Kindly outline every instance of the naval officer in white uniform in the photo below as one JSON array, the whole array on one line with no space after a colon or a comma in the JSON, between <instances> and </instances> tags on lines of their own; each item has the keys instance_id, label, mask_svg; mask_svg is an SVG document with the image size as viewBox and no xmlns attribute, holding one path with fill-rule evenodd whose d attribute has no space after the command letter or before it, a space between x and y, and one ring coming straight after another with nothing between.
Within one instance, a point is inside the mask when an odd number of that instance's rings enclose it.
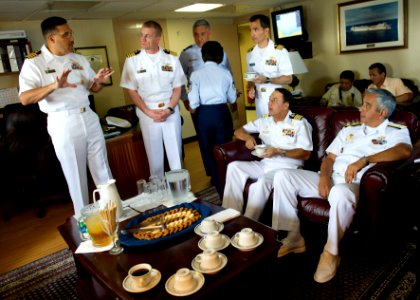
<instances>
[{"instance_id":1,"label":"naval officer in white uniform","mask_svg":"<svg viewBox=\"0 0 420 300\"><path fill-rule=\"evenodd\" d=\"M41 27L45 42L40 51L31 53L25 61L19 76L20 94L20 100L23 105L38 103L41 111L48 114L48 131L52 139L55 151L63 170L74 206L75 215L79 216L81 208L89 203L87 175L87 164L96 185L106 183L112 176L108 163L105 141L98 117L89 107L89 101L88 97L90 92L97 92L102 89L104 83L113 72L111 68L102 68L95 74L87 60L81 55L73 53L73 33L66 20L60 17L51 17L46 19L41 23Z\"/></svg>"},{"instance_id":2,"label":"naval officer in white uniform","mask_svg":"<svg viewBox=\"0 0 420 300\"><path fill-rule=\"evenodd\" d=\"M322 198L330 204L327 242L322 253L313 279L321 284L333 279L340 262L339 251L339 243L352 222L359 200L360 180L368 168L379 162L393 161L405 159L410 156L412 147L409 132L406 126L394 123L388 121L388 117L392 114L396 106L396 98L389 92L382 89L368 89L363 98L363 104L360 108L360 123L351 124L340 131L326 151L327 155L322 162L319 173L313 171L284 169L278 171L274 178L273 213L273 229L288 231L288 236L283 241L277 256L281 257L291 252L300 253L306 250L304 238L300 234L300 224L297 209L297 196Z\"/></svg>"},{"instance_id":3,"label":"naval officer in white uniform","mask_svg":"<svg viewBox=\"0 0 420 300\"><path fill-rule=\"evenodd\" d=\"M140 121L140 125L147 155L151 174L160 177L164 177L164 146L171 170L182 168L181 157L182 144L181 131L181 122L178 105L181 93L181 86L185 84L185 76L178 58L168 53L158 46L163 29L156 21L146 21L140 31L141 50L136 51L128 55L125 62L122 74L120 86L126 89L131 99L136 106L136 113Z\"/></svg>"},{"instance_id":4,"label":"naval officer in white uniform","mask_svg":"<svg viewBox=\"0 0 420 300\"><path fill-rule=\"evenodd\" d=\"M257 118L268 115L268 104L271 93L277 88L280 88L292 82L292 77L293 71L288 52L285 48L278 50L273 41L269 38L270 34L270 21L268 17L264 15L253 15L250 19L251 38L256 44L248 54L246 58L247 68L247 72L255 72L258 74L256 78L248 82L248 97L255 99L256 115Z\"/></svg>"}]
</instances>

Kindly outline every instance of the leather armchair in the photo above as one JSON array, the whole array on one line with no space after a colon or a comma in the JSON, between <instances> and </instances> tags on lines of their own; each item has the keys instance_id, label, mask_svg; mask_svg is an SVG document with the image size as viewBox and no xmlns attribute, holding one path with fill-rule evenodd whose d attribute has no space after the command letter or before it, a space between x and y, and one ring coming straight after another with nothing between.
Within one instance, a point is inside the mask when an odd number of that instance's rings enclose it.
<instances>
[{"instance_id":1,"label":"leather armchair","mask_svg":"<svg viewBox=\"0 0 420 300\"><path fill-rule=\"evenodd\" d=\"M67 186L59 163L54 150L46 125L46 115L39 110L38 105L32 105L24 106L19 103L7 105L3 111L3 115L5 130L5 136L2 146L1 189L3 195L1 203L4 219L8 219L13 211L19 211L28 207L37 209L37 214L40 218L45 215L45 211L46 201L53 198L65 199L69 199Z\"/></svg>"},{"instance_id":2,"label":"leather armchair","mask_svg":"<svg viewBox=\"0 0 420 300\"><path fill-rule=\"evenodd\" d=\"M379 216L382 212L381 207L391 193L390 188L395 188L390 183L396 181L398 166L413 164L414 159L420 157L420 151L413 151L413 156L408 160L403 162L379 163L368 170L364 175L361 181L361 197L356 216L358 220L353 222L359 227L366 229L368 233L373 234L378 230ZM318 171L326 149L339 131L346 123L359 121L359 112L355 110L342 110L338 111L327 107L305 107L301 106L292 108L292 111L301 114L309 121L313 128L313 152L309 160L305 162L305 169ZM228 143L216 146L213 150L219 172L220 184L224 189L227 166L230 162L237 160L250 160L255 159L246 148L243 141L235 140ZM299 198L298 210L301 220L327 224L329 217L329 205L327 201L317 198ZM417 118L414 114L404 111L397 111L389 118L394 122L407 125L414 145L418 138L419 127ZM272 194L260 221L271 226ZM254 180L248 180L244 193L245 204L249 186Z\"/></svg>"}]
</instances>

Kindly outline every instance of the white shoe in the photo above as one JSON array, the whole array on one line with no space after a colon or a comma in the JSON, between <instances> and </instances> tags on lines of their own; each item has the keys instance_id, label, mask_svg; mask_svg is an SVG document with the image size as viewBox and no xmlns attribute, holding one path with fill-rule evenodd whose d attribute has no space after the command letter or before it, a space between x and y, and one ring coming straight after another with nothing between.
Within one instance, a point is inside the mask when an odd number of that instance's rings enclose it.
<instances>
[{"instance_id":1,"label":"white shoe","mask_svg":"<svg viewBox=\"0 0 420 300\"><path fill-rule=\"evenodd\" d=\"M319 263L318 264L317 269L314 275L314 280L319 283L323 283L327 282L333 278L336 274L337 269L340 263L340 257L337 255L333 255L328 252L324 250L320 257Z\"/></svg>"},{"instance_id":2,"label":"white shoe","mask_svg":"<svg viewBox=\"0 0 420 300\"><path fill-rule=\"evenodd\" d=\"M303 237L301 237L301 238L295 241L290 241L290 240L286 238L281 241L283 245L279 248L278 254L277 257L282 257L290 253L302 253L306 251L305 241Z\"/></svg>"}]
</instances>

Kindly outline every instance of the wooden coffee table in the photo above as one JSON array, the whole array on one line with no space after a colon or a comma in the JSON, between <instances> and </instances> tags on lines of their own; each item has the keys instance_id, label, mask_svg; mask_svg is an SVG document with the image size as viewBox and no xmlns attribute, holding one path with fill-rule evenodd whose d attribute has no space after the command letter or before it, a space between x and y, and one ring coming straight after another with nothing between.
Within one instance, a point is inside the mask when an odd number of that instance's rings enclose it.
<instances>
[{"instance_id":1,"label":"wooden coffee table","mask_svg":"<svg viewBox=\"0 0 420 300\"><path fill-rule=\"evenodd\" d=\"M126 248L122 254L115 256L110 256L107 252L87 254L74 254L79 276L78 290L81 297L87 299L172 299L179 298L170 295L165 289L165 283L179 268L186 267L191 268L191 262L196 255L203 251L197 246L201 237L192 231L164 244L145 248ZM189 299L218 299L215 297L230 296L251 298L255 296L259 299L273 299L272 290L276 283L272 273L278 250L281 244L277 239L277 232L266 226L243 216L240 216L232 220L225 222L222 233L230 237L245 227L250 227L264 236L264 242L254 250L247 252L242 252L231 245L220 251L226 255L228 259L227 265L219 272L213 275L204 274L205 280L204 286L197 292L189 296L183 297ZM157 286L150 290L142 293L129 293L123 288L122 283L127 274L130 267L139 263L148 263L161 272L161 280ZM75 252L81 241L75 218L71 217L62 225L57 228L73 253ZM213 213L224 209L208 202L197 200L196 202L210 207Z\"/></svg>"}]
</instances>

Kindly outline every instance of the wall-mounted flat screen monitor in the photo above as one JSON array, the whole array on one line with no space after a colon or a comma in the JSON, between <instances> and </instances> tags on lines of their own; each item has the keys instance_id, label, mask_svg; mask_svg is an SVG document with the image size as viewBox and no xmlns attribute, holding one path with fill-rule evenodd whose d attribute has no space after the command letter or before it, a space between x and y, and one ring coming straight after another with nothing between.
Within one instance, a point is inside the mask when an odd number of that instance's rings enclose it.
<instances>
[{"instance_id":1,"label":"wall-mounted flat screen monitor","mask_svg":"<svg viewBox=\"0 0 420 300\"><path fill-rule=\"evenodd\" d=\"M302 6L290 8L271 12L271 17L273 30L274 40L276 44L282 44L284 45L294 40L301 40L304 38L303 15L303 10Z\"/></svg>"}]
</instances>

